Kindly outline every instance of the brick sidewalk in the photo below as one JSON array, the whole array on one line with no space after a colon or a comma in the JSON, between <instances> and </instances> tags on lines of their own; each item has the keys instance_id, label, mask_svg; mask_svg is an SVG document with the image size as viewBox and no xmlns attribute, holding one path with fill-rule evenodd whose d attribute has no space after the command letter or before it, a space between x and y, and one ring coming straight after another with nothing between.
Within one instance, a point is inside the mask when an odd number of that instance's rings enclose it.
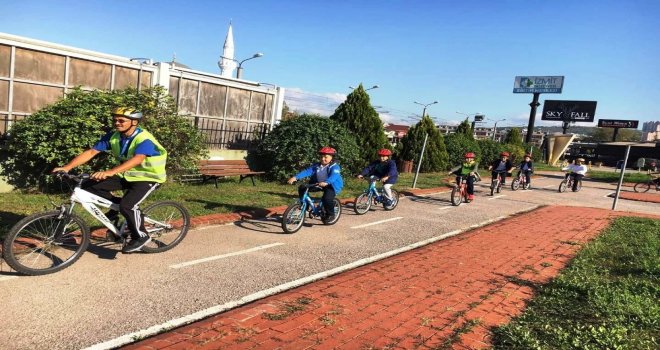
<instances>
[{"instance_id":1,"label":"brick sidewalk","mask_svg":"<svg viewBox=\"0 0 660 350\"><path fill-rule=\"evenodd\" d=\"M488 347L490 343L490 328L505 323L512 317L521 313L526 303L533 295L532 284L545 283L558 274L579 248L605 228L612 217L632 214L592 208L547 207L481 228L263 299L131 345L125 349L330 349L408 349L444 346L456 349L475 349Z\"/></svg>"}]
</instances>

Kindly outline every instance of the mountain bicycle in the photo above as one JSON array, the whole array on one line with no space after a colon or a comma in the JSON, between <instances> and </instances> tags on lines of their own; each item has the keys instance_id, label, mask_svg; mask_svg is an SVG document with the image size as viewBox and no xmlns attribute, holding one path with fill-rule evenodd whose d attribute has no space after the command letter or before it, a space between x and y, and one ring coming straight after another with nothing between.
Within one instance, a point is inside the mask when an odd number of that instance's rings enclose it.
<instances>
[{"instance_id":1,"label":"mountain bicycle","mask_svg":"<svg viewBox=\"0 0 660 350\"><path fill-rule=\"evenodd\" d=\"M560 184L558 190L561 193L565 192L568 188L571 188L573 192L579 192L582 186L582 181L578 179L577 185L575 190L573 190L573 184L575 180L574 176L570 175L568 179L564 179Z\"/></svg>"},{"instance_id":2,"label":"mountain bicycle","mask_svg":"<svg viewBox=\"0 0 660 350\"><path fill-rule=\"evenodd\" d=\"M660 191L660 178L655 178L657 179L651 179L645 182L643 182L635 184L634 188L633 188L635 192L638 192L643 193L648 192L651 188L655 188L656 191Z\"/></svg>"},{"instance_id":3,"label":"mountain bicycle","mask_svg":"<svg viewBox=\"0 0 660 350\"><path fill-rule=\"evenodd\" d=\"M120 239L123 247L129 235L126 221L116 225L98 208L101 207L119 211L119 205L109 200L93 194L81 188L82 183L90 179L88 173L77 176L61 172L55 175L62 179L74 181L75 185L68 202L63 203L55 210L36 213L22 219L11 228L3 243L3 255L6 262L15 270L26 275L43 275L53 273L69 267L81 257L90 243L90 229L86 222L77 214L72 211L77 203ZM187 210L179 203L168 201L161 201L149 205L142 211L144 226L152 240L140 250L146 253L163 252L173 248L183 240L190 226L190 216Z\"/></svg>"},{"instance_id":4,"label":"mountain bicycle","mask_svg":"<svg viewBox=\"0 0 660 350\"><path fill-rule=\"evenodd\" d=\"M512 190L515 191L520 188L521 184L524 190L530 189L530 185L531 184L527 183L527 179L524 172L520 171L515 179L512 180L511 187Z\"/></svg>"},{"instance_id":5,"label":"mountain bicycle","mask_svg":"<svg viewBox=\"0 0 660 350\"><path fill-rule=\"evenodd\" d=\"M362 215L368 212L373 204L377 205L382 203L385 210L393 210L398 205L399 199L399 194L395 189L391 189L392 196L391 200L386 197L384 189L382 187L380 190L376 188L376 182L380 181L380 179L374 176L364 179L369 181L369 188L367 189L355 199L354 206L355 214Z\"/></svg>"},{"instance_id":6,"label":"mountain bicycle","mask_svg":"<svg viewBox=\"0 0 660 350\"><path fill-rule=\"evenodd\" d=\"M503 177L506 172L502 172L498 171L496 172L497 176L496 179L492 180L490 188L490 193L492 197L495 193L493 192L500 193L502 186L503 186L502 181Z\"/></svg>"},{"instance_id":7,"label":"mountain bicycle","mask_svg":"<svg viewBox=\"0 0 660 350\"><path fill-rule=\"evenodd\" d=\"M471 202L468 197L467 188L467 178L460 176L460 185L456 186L452 189L451 198L452 205L457 206L461 204L462 202L469 203Z\"/></svg>"},{"instance_id":8,"label":"mountain bicycle","mask_svg":"<svg viewBox=\"0 0 660 350\"><path fill-rule=\"evenodd\" d=\"M331 220L327 220L328 217L325 209L320 199L312 199L309 195L310 188L322 188L315 184L309 184L304 187L306 188L302 198L297 200L284 211L281 225L284 232L290 234L297 232L302 227L307 215L310 218L320 218L324 225L333 225L338 221L341 214L341 203L336 197L334 200L334 211L335 217Z\"/></svg>"}]
</instances>

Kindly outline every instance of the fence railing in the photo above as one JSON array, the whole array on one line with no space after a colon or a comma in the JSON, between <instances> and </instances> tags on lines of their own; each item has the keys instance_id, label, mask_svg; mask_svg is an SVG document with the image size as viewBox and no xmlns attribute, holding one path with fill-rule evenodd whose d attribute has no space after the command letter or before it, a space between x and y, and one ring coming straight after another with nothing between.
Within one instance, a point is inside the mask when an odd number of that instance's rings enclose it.
<instances>
[{"instance_id":1,"label":"fence railing","mask_svg":"<svg viewBox=\"0 0 660 350\"><path fill-rule=\"evenodd\" d=\"M204 134L206 143L209 148L218 148L240 150L252 150L256 148L259 143L263 140L270 130L270 124L256 123L248 125L235 127L227 126L223 126L223 120L214 118L198 117L192 117L191 121L194 126ZM231 123L226 121L224 123Z\"/></svg>"}]
</instances>

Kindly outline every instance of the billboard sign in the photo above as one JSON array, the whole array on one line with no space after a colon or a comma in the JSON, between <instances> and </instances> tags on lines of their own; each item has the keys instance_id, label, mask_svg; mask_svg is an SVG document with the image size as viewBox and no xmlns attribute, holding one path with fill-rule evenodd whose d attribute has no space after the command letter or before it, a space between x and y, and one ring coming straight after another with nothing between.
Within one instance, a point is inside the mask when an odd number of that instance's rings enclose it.
<instances>
[{"instance_id":1,"label":"billboard sign","mask_svg":"<svg viewBox=\"0 0 660 350\"><path fill-rule=\"evenodd\" d=\"M593 122L596 109L597 101L573 101L551 100L545 100L542 116L541 120L556 121L581 122Z\"/></svg>"},{"instance_id":2,"label":"billboard sign","mask_svg":"<svg viewBox=\"0 0 660 350\"><path fill-rule=\"evenodd\" d=\"M636 129L638 126L639 121L637 120L621 120L603 119L599 119L598 122L598 127L619 128L632 128Z\"/></svg>"},{"instance_id":3,"label":"billboard sign","mask_svg":"<svg viewBox=\"0 0 660 350\"><path fill-rule=\"evenodd\" d=\"M563 88L564 76L515 76L513 93L561 93Z\"/></svg>"}]
</instances>

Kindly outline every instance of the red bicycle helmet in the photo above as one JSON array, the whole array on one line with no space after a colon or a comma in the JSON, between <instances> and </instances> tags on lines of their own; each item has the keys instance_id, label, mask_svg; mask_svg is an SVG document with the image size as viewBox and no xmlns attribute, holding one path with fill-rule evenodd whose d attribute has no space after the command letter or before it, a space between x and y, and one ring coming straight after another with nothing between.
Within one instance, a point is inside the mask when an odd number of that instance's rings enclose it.
<instances>
[{"instance_id":1,"label":"red bicycle helmet","mask_svg":"<svg viewBox=\"0 0 660 350\"><path fill-rule=\"evenodd\" d=\"M464 157L467 158L475 158L475 154L473 152L469 152L465 154Z\"/></svg>"},{"instance_id":2,"label":"red bicycle helmet","mask_svg":"<svg viewBox=\"0 0 660 350\"><path fill-rule=\"evenodd\" d=\"M391 156L392 154L391 150L387 149L382 149L378 151L378 155L381 156Z\"/></svg>"},{"instance_id":3,"label":"red bicycle helmet","mask_svg":"<svg viewBox=\"0 0 660 350\"><path fill-rule=\"evenodd\" d=\"M333 157L336 153L336 151L334 148L325 146L321 148L318 153L322 155L333 155Z\"/></svg>"},{"instance_id":4,"label":"red bicycle helmet","mask_svg":"<svg viewBox=\"0 0 660 350\"><path fill-rule=\"evenodd\" d=\"M510 156L509 152L503 152L499 154L501 155L499 156L504 156L508 157Z\"/></svg>"}]
</instances>

